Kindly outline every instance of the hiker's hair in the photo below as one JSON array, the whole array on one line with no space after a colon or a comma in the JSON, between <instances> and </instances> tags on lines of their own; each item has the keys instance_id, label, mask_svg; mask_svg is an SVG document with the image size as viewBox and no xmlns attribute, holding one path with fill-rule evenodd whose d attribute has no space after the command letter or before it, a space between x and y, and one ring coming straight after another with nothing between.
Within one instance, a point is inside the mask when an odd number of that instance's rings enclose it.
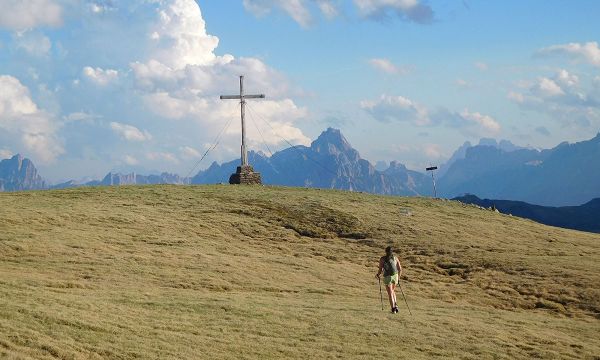
<instances>
[{"instance_id":1,"label":"hiker's hair","mask_svg":"<svg viewBox=\"0 0 600 360\"><path fill-rule=\"evenodd\" d=\"M387 246L385 249L386 257L391 258L393 255L393 250L391 246Z\"/></svg>"}]
</instances>

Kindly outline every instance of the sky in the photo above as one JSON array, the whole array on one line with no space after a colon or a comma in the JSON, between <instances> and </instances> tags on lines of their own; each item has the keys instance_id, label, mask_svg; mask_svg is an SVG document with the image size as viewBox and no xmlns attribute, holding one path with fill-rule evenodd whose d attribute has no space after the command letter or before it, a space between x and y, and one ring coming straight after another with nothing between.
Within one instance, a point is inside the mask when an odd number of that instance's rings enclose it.
<instances>
[{"instance_id":1,"label":"sky","mask_svg":"<svg viewBox=\"0 0 600 360\"><path fill-rule=\"evenodd\" d=\"M249 148L269 155L292 144L307 145L328 127L338 128L362 156L371 162L396 160L420 172L426 165L444 163L465 140L476 144L480 138L507 139L520 146L549 149L564 141L575 142L593 138L600 130L600 2L593 0L567 1L377 0L0 0L0 159L19 153L33 160L43 177L52 182L88 178L101 179L108 171L171 172L186 176L209 166L214 161L223 162L238 158L241 131L238 102L220 100L218 95L239 93L239 75L244 75L246 92L267 94L265 100L248 100L247 127ZM202 154L213 148L201 162Z\"/></svg>"}]
</instances>

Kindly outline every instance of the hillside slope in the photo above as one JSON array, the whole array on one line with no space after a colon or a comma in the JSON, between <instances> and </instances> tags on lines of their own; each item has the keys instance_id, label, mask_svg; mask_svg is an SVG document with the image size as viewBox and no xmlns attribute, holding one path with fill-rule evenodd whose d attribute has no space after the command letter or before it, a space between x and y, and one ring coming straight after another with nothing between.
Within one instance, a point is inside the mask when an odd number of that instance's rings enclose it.
<instances>
[{"instance_id":1,"label":"hillside slope","mask_svg":"<svg viewBox=\"0 0 600 360\"><path fill-rule=\"evenodd\" d=\"M225 358L379 358L473 358L592 358L600 354L600 235L549 227L527 220L482 210L454 201L381 196L337 191L267 187L210 186L162 186L85 188L0 194L0 357L48 359ZM410 316L402 302L400 315L381 311L375 265L387 243L395 245L406 269L401 283L414 316Z\"/></svg>"}]
</instances>

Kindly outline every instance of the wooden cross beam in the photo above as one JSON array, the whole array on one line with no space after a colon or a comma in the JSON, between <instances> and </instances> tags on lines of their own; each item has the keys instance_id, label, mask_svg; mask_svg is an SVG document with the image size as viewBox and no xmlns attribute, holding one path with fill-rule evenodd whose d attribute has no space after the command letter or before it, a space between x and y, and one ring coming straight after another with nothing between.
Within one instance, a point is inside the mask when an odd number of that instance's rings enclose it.
<instances>
[{"instance_id":1,"label":"wooden cross beam","mask_svg":"<svg viewBox=\"0 0 600 360\"><path fill-rule=\"evenodd\" d=\"M265 98L265 94L253 95L245 95L243 85L244 76L240 76L240 95L224 95L220 96L220 100L240 100L241 110L242 137L241 154L241 165L244 166L248 165L248 159L246 145L245 117L245 99L254 99Z\"/></svg>"}]
</instances>

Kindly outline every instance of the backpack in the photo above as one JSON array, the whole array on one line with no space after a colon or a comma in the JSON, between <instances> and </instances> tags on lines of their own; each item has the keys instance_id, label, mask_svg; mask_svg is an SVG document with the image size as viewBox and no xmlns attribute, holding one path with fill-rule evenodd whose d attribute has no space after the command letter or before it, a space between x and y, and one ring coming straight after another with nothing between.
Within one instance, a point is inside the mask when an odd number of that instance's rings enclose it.
<instances>
[{"instance_id":1,"label":"backpack","mask_svg":"<svg viewBox=\"0 0 600 360\"><path fill-rule=\"evenodd\" d=\"M391 276L397 273L396 261L396 257L392 255L391 257L384 257L383 268L383 275L386 276Z\"/></svg>"}]
</instances>

